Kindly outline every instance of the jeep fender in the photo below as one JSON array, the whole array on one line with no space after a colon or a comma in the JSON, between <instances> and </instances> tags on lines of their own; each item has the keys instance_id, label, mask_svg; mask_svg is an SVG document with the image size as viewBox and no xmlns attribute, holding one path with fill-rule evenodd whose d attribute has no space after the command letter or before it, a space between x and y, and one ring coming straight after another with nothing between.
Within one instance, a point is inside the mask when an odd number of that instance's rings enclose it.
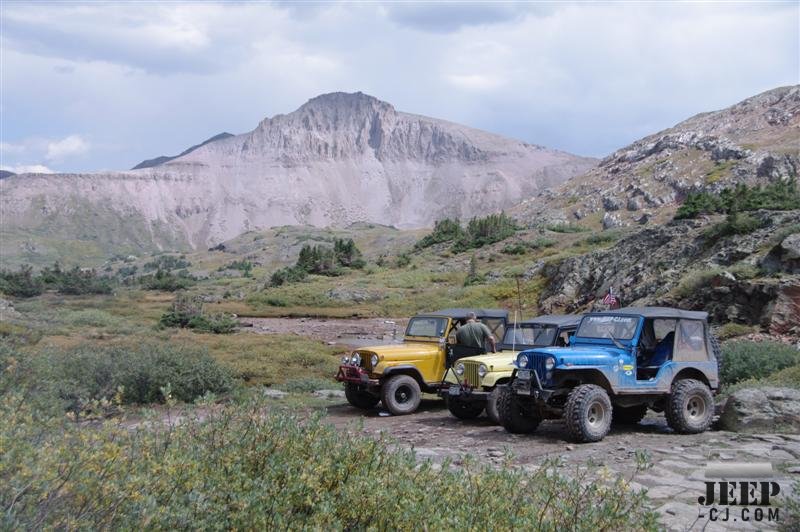
<instances>
[{"instance_id":1,"label":"jeep fender","mask_svg":"<svg viewBox=\"0 0 800 532\"><path fill-rule=\"evenodd\" d=\"M610 395L614 393L613 388L607 377L602 370L596 367L577 366L572 368L558 367L554 369L559 373L554 375L555 381L560 388L564 383L570 386L562 386L571 388L581 384L594 384L600 386L606 390Z\"/></svg>"},{"instance_id":2,"label":"jeep fender","mask_svg":"<svg viewBox=\"0 0 800 532\"><path fill-rule=\"evenodd\" d=\"M719 387L719 381L710 376L705 372L697 368L683 368L678 371L670 383L670 388L675 381L686 379L693 379L698 380L709 386L710 389L715 390Z\"/></svg>"},{"instance_id":3,"label":"jeep fender","mask_svg":"<svg viewBox=\"0 0 800 532\"><path fill-rule=\"evenodd\" d=\"M397 375L409 375L417 381L423 391L431 389L431 387L423 379L418 369L412 365L400 365L396 366L392 366L386 369L380 377L381 385L383 385L390 377Z\"/></svg>"}]
</instances>

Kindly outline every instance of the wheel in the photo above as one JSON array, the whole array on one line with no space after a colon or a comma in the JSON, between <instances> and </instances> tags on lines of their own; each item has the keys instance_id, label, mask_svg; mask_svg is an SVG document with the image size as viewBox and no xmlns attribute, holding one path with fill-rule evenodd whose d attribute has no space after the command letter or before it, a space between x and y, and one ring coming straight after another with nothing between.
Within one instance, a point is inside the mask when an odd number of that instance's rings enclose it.
<instances>
[{"instance_id":1,"label":"wheel","mask_svg":"<svg viewBox=\"0 0 800 532\"><path fill-rule=\"evenodd\" d=\"M397 375L388 379L382 388L381 395L381 399L385 408L391 413L395 415L403 415L412 413L418 408L421 401L421 392L420 387L416 380L412 377L407 375Z\"/></svg>"},{"instance_id":2,"label":"wheel","mask_svg":"<svg viewBox=\"0 0 800 532\"><path fill-rule=\"evenodd\" d=\"M714 412L713 396L708 386L696 379L682 379L672 385L672 389L665 412L668 425L677 433L686 434L691 434L703 432L710 426Z\"/></svg>"},{"instance_id":3,"label":"wheel","mask_svg":"<svg viewBox=\"0 0 800 532\"><path fill-rule=\"evenodd\" d=\"M639 423L646 414L648 408L647 404L642 404L629 407L614 406L613 411L612 422L621 425L634 425Z\"/></svg>"},{"instance_id":4,"label":"wheel","mask_svg":"<svg viewBox=\"0 0 800 532\"><path fill-rule=\"evenodd\" d=\"M498 385L491 391L488 397L486 407L485 407L487 415L491 421L495 424L501 424L498 409L498 405L497 403L500 392L501 394L501 389L506 387L506 385Z\"/></svg>"},{"instance_id":5,"label":"wheel","mask_svg":"<svg viewBox=\"0 0 800 532\"><path fill-rule=\"evenodd\" d=\"M497 409L499 421L508 432L517 434L534 432L538 426L541 420L539 417L527 415L520 404L515 394L506 386L498 387L497 404Z\"/></svg>"},{"instance_id":6,"label":"wheel","mask_svg":"<svg viewBox=\"0 0 800 532\"><path fill-rule=\"evenodd\" d=\"M454 416L460 419L473 419L479 416L483 411L485 406L483 402L466 401L454 396L446 396L446 403L449 410Z\"/></svg>"},{"instance_id":7,"label":"wheel","mask_svg":"<svg viewBox=\"0 0 800 532\"><path fill-rule=\"evenodd\" d=\"M362 390L355 384L347 383L345 386L345 395L348 402L353 406L362 409L372 409L380 400L380 398L366 391Z\"/></svg>"},{"instance_id":8,"label":"wheel","mask_svg":"<svg viewBox=\"0 0 800 532\"><path fill-rule=\"evenodd\" d=\"M602 440L610 430L612 418L612 406L608 395L602 387L592 384L585 384L575 387L569 395L564 410L564 416L567 428L572 438L579 442L596 442Z\"/></svg>"}]
</instances>

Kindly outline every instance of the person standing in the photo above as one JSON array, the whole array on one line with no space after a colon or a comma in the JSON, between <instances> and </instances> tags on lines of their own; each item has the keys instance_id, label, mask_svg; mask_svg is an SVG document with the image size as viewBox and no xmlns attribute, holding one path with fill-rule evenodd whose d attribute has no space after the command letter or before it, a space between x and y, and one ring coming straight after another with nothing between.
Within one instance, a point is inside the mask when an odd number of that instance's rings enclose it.
<instances>
[{"instance_id":1,"label":"person standing","mask_svg":"<svg viewBox=\"0 0 800 532\"><path fill-rule=\"evenodd\" d=\"M496 340L489 329L485 324L478 322L475 312L469 312L467 315L467 322L456 331L456 340L458 344L469 346L485 350L486 342L491 346L491 352L496 352Z\"/></svg>"}]
</instances>

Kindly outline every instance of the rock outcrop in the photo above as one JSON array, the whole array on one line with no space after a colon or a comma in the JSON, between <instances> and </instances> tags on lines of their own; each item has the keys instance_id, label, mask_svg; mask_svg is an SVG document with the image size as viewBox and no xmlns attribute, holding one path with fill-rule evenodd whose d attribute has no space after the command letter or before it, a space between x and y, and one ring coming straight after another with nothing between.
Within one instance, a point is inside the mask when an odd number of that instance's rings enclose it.
<instances>
[{"instance_id":1,"label":"rock outcrop","mask_svg":"<svg viewBox=\"0 0 800 532\"><path fill-rule=\"evenodd\" d=\"M546 191L511 210L511 214L529 226L545 225L555 217L575 222L595 213L604 228L641 223L642 215L649 221L662 222L670 218L689 193L703 191L717 191L737 183L760 184L797 177L800 168L800 85L774 89L750 98L723 110L699 114L671 128L644 138L604 158L597 167L555 189ZM612 212L616 220L613 224L607 223Z\"/></svg>"},{"instance_id":2,"label":"rock outcrop","mask_svg":"<svg viewBox=\"0 0 800 532\"><path fill-rule=\"evenodd\" d=\"M780 388L767 387L763 388L747 388L735 391L727 400L723 407L719 422L721 429L740 432L783 432L800 433L800 390L789 388Z\"/></svg>"}]
</instances>

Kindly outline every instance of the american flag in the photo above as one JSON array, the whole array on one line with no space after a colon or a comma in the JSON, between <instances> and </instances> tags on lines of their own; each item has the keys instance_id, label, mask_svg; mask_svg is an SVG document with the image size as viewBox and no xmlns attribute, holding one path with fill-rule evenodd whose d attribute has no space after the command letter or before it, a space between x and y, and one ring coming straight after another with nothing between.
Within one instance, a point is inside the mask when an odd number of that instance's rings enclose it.
<instances>
[{"instance_id":1,"label":"american flag","mask_svg":"<svg viewBox=\"0 0 800 532\"><path fill-rule=\"evenodd\" d=\"M603 299L603 304L607 305L612 308L618 306L619 302L617 298L613 293L613 289L614 288L610 287L608 293Z\"/></svg>"}]
</instances>

